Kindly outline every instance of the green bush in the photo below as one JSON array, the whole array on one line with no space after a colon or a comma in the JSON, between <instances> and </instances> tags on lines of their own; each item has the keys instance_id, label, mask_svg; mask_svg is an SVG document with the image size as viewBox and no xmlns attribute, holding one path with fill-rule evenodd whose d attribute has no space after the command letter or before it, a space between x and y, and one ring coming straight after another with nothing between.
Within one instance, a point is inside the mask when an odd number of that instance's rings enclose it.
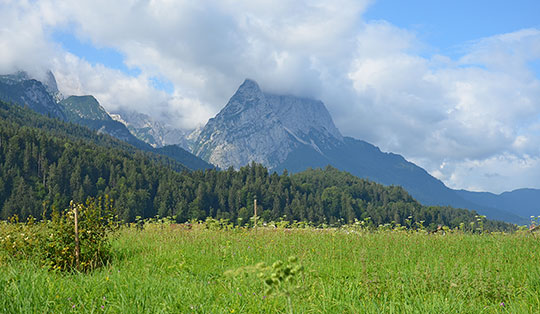
<instances>
[{"instance_id":1,"label":"green bush","mask_svg":"<svg viewBox=\"0 0 540 314\"><path fill-rule=\"evenodd\" d=\"M4 255L12 258L21 259L32 257L39 259L45 267L53 270L70 271L68 270L89 271L108 262L111 256L111 249L109 241L109 234L117 227L116 218L113 213L113 202L106 196L102 198L88 198L85 204L77 204L71 202L70 208L60 212L54 211L51 220L44 220L38 223L31 217L24 223L19 222L17 216L12 217L9 222L2 222L0 226L0 249ZM74 214L76 209L78 213L79 257L78 264L76 256L75 225Z\"/></svg>"},{"instance_id":2,"label":"green bush","mask_svg":"<svg viewBox=\"0 0 540 314\"><path fill-rule=\"evenodd\" d=\"M91 198L87 199L86 204L75 204L72 202L69 210L66 210L62 213L56 213L48 223L49 234L44 249L44 259L47 266L55 270L69 270L76 269L80 271L88 271L100 266L109 261L111 254L110 244L108 240L108 233L116 227L111 200L108 197L95 199ZM77 266L76 257L74 215L76 209L78 212L78 227L80 252L79 261Z\"/></svg>"},{"instance_id":3,"label":"green bush","mask_svg":"<svg viewBox=\"0 0 540 314\"><path fill-rule=\"evenodd\" d=\"M31 216L27 219L26 223L20 223L17 215L15 215L8 220L0 222L0 250L6 255L15 258L24 259L34 255L39 254L39 251L43 246L44 235L46 230L42 225L36 223L34 218Z\"/></svg>"}]
</instances>

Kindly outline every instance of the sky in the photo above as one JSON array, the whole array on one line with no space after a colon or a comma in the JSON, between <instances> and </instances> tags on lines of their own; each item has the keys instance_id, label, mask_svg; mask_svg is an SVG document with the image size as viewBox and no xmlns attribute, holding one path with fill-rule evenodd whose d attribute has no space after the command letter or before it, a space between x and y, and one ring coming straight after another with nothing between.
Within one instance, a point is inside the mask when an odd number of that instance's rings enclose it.
<instances>
[{"instance_id":1,"label":"sky","mask_svg":"<svg viewBox=\"0 0 540 314\"><path fill-rule=\"evenodd\" d=\"M452 188L498 193L524 187L540 188L540 18L540 2L536 0L447 1L421 0L400 1L378 0L215 0L199 1L177 0L0 0L0 74L24 70L39 78L49 69L56 75L59 88L64 95L93 94L107 110L133 109L182 129L192 129L203 124L223 107L245 78L254 78L265 91L320 99L324 102L343 134L368 141L385 151L397 153L420 166Z\"/></svg>"}]
</instances>

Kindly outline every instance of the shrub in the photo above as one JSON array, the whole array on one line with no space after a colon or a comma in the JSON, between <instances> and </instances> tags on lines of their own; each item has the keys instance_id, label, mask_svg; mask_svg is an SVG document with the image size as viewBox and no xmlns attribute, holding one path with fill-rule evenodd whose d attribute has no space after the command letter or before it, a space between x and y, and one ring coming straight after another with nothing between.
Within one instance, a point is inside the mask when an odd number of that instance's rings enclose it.
<instances>
[{"instance_id":1,"label":"shrub","mask_svg":"<svg viewBox=\"0 0 540 314\"><path fill-rule=\"evenodd\" d=\"M47 222L48 226L48 234L44 248L44 259L47 266L55 270L70 270L75 269L81 271L88 271L100 266L108 262L111 255L111 250L108 238L109 232L116 228L117 224L113 212L112 202L107 196L104 198L88 198L85 204L76 204L72 202L69 209L61 213L57 213L53 214L52 219ZM78 225L79 247L80 252L78 264L77 266L75 235L75 221L74 217L76 209L78 213Z\"/></svg>"},{"instance_id":2,"label":"shrub","mask_svg":"<svg viewBox=\"0 0 540 314\"><path fill-rule=\"evenodd\" d=\"M102 198L88 198L85 204L76 204L71 201L70 208L60 212L53 211L51 220L44 220L38 223L30 216L25 223L19 222L18 217L14 216L7 222L0 222L0 250L3 255L10 258L23 259L34 257L40 260L48 269L65 271L70 270L89 271L108 262L111 255L111 249L108 237L111 231L117 228L116 218L113 213L112 201L106 196ZM78 251L75 239L75 210L78 215L78 236L79 240ZM80 256L77 260L77 250Z\"/></svg>"}]
</instances>

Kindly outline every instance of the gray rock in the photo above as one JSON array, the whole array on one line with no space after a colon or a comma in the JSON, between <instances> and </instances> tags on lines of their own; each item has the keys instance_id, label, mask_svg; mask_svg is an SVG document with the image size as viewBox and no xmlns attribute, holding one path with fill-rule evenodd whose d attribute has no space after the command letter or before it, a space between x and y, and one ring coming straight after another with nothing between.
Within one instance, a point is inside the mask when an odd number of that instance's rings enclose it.
<instances>
[{"instance_id":1,"label":"gray rock","mask_svg":"<svg viewBox=\"0 0 540 314\"><path fill-rule=\"evenodd\" d=\"M263 164L271 169L284 161L290 152L300 145L309 145L321 153L324 147L334 145L343 141L343 137L335 126L330 115L322 102L315 100L290 96L274 95L263 92L255 81L246 79L222 110L208 122L198 135L191 149L194 154L222 168L227 168L231 166L238 168L253 161Z\"/></svg>"},{"instance_id":2,"label":"gray rock","mask_svg":"<svg viewBox=\"0 0 540 314\"><path fill-rule=\"evenodd\" d=\"M184 149L188 149L188 142L186 139L187 134L185 131L171 127L153 119L149 116L141 113L125 110L120 110L110 114L113 119L122 123L139 139L147 143L153 147L157 148L169 145L178 145Z\"/></svg>"}]
</instances>

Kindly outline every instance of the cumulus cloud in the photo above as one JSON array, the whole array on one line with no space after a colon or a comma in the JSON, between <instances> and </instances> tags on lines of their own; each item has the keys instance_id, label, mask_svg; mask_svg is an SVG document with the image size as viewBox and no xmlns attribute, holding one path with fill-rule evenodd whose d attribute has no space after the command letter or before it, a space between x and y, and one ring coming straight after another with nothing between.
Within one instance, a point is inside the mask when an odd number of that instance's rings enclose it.
<instances>
[{"instance_id":1,"label":"cumulus cloud","mask_svg":"<svg viewBox=\"0 0 540 314\"><path fill-rule=\"evenodd\" d=\"M108 110L129 108L152 115L178 127L191 128L205 122L222 108L244 78L254 78L266 91L319 98L325 102L343 133L372 142L384 150L399 153L423 167L452 187L498 192L523 186L540 187L539 161L534 156L540 156L540 82L528 64L540 59L540 29L527 29L464 43L458 58L436 54L412 32L385 21L365 21L362 17L372 0L309 1L305 0L259 1L242 0L174 1L121 1L0 0L0 17L4 23L0 30L0 46L9 48L0 50L0 71L52 68L58 79L60 89L67 94L94 94ZM65 51L50 39L53 30L72 32L80 39L99 47L113 48L125 56L125 65L141 69L140 74L133 76L84 60ZM174 91L170 94L154 88L152 77L164 78L172 83Z\"/></svg>"},{"instance_id":2,"label":"cumulus cloud","mask_svg":"<svg viewBox=\"0 0 540 314\"><path fill-rule=\"evenodd\" d=\"M47 61L58 52L54 48L47 40L45 23L48 19L48 15L46 10L36 9L32 1L24 0L17 1L13 0L2 0L0 3L0 19L3 23L0 27L0 65L0 73L9 73L24 70L35 75L41 75L50 65Z\"/></svg>"},{"instance_id":3,"label":"cumulus cloud","mask_svg":"<svg viewBox=\"0 0 540 314\"><path fill-rule=\"evenodd\" d=\"M369 140L380 145L383 149L401 153L419 164L451 186L456 188L487 189L498 192L509 189L527 186L539 186L537 182L540 174L537 160L532 157L540 155L538 124L540 120L540 82L529 69L527 62L540 59L540 31L535 29L522 30L514 33L499 35L469 43L464 48L464 54L458 61L442 56L423 57L411 51L411 47L415 47L415 37L384 23L371 23L358 37L358 53L349 74L360 102L353 106L363 123L343 120L344 128L351 134L363 134ZM379 54L364 47L373 40L377 42Z\"/></svg>"}]
</instances>

